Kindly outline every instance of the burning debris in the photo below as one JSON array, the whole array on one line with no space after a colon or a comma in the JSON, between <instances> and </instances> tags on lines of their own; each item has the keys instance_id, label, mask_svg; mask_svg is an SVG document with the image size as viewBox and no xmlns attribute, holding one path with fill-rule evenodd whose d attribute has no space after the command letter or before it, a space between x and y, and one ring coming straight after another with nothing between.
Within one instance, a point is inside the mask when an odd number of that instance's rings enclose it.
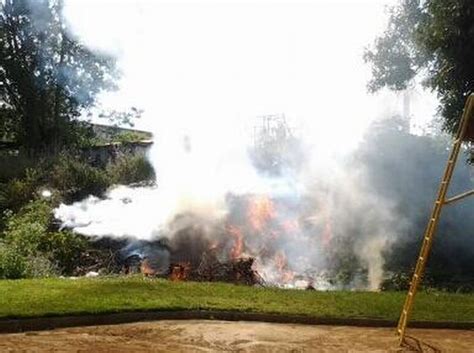
<instances>
[{"instance_id":1,"label":"burning debris","mask_svg":"<svg viewBox=\"0 0 474 353\"><path fill-rule=\"evenodd\" d=\"M306 220L293 216L301 213L297 208L305 204L300 200L293 200L282 197L278 198L255 194L241 195L229 195L226 200L229 213L219 218L206 218L201 215L190 212L178 214L154 240L114 240L110 238L103 238L98 241L99 249L85 254L76 272L79 276L91 271L99 271L103 273L142 274L147 277L163 277L175 281L191 280L196 281L218 281L249 285L269 285L292 286L298 280L309 282L313 279L313 275L301 276L301 271L295 265L301 260L293 255L310 249L314 252L314 242L317 238L308 236L308 229L313 229L316 234L326 234L317 230ZM294 249L280 246L280 244L292 244ZM310 263L304 263L305 269L314 265Z\"/></svg>"},{"instance_id":2,"label":"burning debris","mask_svg":"<svg viewBox=\"0 0 474 353\"><path fill-rule=\"evenodd\" d=\"M226 282L249 285L264 285L264 280L253 267L255 259L253 258L240 258L225 262L220 262L214 257L207 255L202 257L203 258L199 266L196 271L197 276L207 281L213 281Z\"/></svg>"},{"instance_id":3,"label":"burning debris","mask_svg":"<svg viewBox=\"0 0 474 353\"><path fill-rule=\"evenodd\" d=\"M210 257L205 254L200 264L197 268L193 268L190 263L183 263L171 264L169 270L167 277L173 281L181 281L185 280L215 282L225 282L237 284L252 285L264 285L264 281L257 271L252 268L254 262L254 258L242 258L225 262L221 262L214 258L210 261Z\"/></svg>"},{"instance_id":4,"label":"burning debris","mask_svg":"<svg viewBox=\"0 0 474 353\"><path fill-rule=\"evenodd\" d=\"M160 239L152 242L136 242L134 246L128 248L131 254L125 260L124 273L140 272L146 276L156 276L168 278L174 281L190 280L195 281L218 281L249 285L263 285L267 283L273 285L293 286L296 281L312 283L313 275L299 275L294 265L299 259L289 258L290 254L279 246L280 242L293 244L296 253L313 245L310 238L303 232L303 228L311 229L311 223L305 222L297 218L289 218L293 214L297 214L293 209L304 203L281 198L271 198L265 195L248 194L250 195L227 195L229 213L223 217L206 219L199 215L188 212L177 215L170 223ZM306 268L312 265L305 263Z\"/></svg>"},{"instance_id":5,"label":"burning debris","mask_svg":"<svg viewBox=\"0 0 474 353\"><path fill-rule=\"evenodd\" d=\"M283 287L329 289L338 281L340 289L345 286L376 289L383 273L381 253L391 235L385 231L392 228L390 213L386 208L375 207L380 203L379 198L373 197L362 188L358 174L350 178L345 174L331 174L332 180L315 179L314 185L302 180L300 164L291 163L293 155L305 156L300 150L302 146L282 117L263 117L261 126L255 129L255 143L250 152L254 156L252 170L259 176L250 178L258 185L254 188L219 190L218 195L196 194L183 190L184 195L174 193L182 186L162 184L155 188L117 188L109 191L105 200L88 200L58 209L57 216L67 225L79 224L75 229L90 235L101 234L105 236L112 235L129 243L121 248L119 266L123 273L142 273L146 276L168 277L172 280L220 281L254 285L264 283ZM130 215L139 222L127 222L119 228L116 216L104 220L95 216L111 206L126 218ZM190 163L194 149L187 149L183 164ZM198 176L207 183L212 176L206 175ZM353 268L368 270L360 276ZM152 213L159 199L165 201ZM182 169L179 175L187 176L187 169ZM348 213L364 217L348 217ZM327 278L337 278L332 284ZM336 189L331 184L339 184Z\"/></svg>"},{"instance_id":6,"label":"burning debris","mask_svg":"<svg viewBox=\"0 0 474 353\"><path fill-rule=\"evenodd\" d=\"M140 268L140 272L145 276L152 276L156 275L157 271L152 267L148 259L146 257L141 263Z\"/></svg>"}]
</instances>

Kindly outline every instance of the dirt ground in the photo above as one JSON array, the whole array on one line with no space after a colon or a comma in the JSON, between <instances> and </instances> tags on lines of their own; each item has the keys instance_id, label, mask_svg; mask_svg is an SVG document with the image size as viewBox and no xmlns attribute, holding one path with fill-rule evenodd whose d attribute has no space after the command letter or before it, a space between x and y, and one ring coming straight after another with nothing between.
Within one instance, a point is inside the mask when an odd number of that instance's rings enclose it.
<instances>
[{"instance_id":1,"label":"dirt ground","mask_svg":"<svg viewBox=\"0 0 474 353\"><path fill-rule=\"evenodd\" d=\"M162 321L115 325L93 326L14 334L0 334L0 352L41 352L45 351L64 352L217 352L229 351L250 352L403 352L412 351L435 352L474 352L474 331L417 329L410 330L410 346L403 348L398 347L394 329L386 328L368 328L337 326L315 326L291 324L279 324L244 322L207 321L203 320L173 321Z\"/></svg>"}]
</instances>

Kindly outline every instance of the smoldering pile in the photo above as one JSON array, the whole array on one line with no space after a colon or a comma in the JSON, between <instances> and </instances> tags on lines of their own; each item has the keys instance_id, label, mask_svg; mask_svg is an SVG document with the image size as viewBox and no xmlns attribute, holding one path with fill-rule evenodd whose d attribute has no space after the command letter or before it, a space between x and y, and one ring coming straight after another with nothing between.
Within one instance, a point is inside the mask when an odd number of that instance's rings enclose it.
<instances>
[{"instance_id":1,"label":"smoldering pile","mask_svg":"<svg viewBox=\"0 0 474 353\"><path fill-rule=\"evenodd\" d=\"M250 285L264 285L264 280L253 267L255 259L251 257L237 256L235 243L233 239L225 236L226 230L222 220L210 220L188 212L176 216L168 226L166 234L154 241L131 241L129 245L123 249L123 273L140 273L152 277L164 277L176 281L182 280L203 281L214 281L227 282Z\"/></svg>"},{"instance_id":2,"label":"smoldering pile","mask_svg":"<svg viewBox=\"0 0 474 353\"><path fill-rule=\"evenodd\" d=\"M329 236L326 229L316 229L309 219L301 219L303 201L290 197L270 197L260 194L233 195L229 193L226 198L226 211L222 217L206 217L205 214L187 211L178 214L151 240L141 240L130 238L101 238L96 242L102 250L101 257L97 252L88 254L76 271L79 276L89 271L130 274L141 273L147 276L165 277L174 280L217 281L251 285L293 285L298 282L305 287L314 282L320 260L316 257L311 264L309 253L313 254L321 244L326 244ZM308 268L314 268L313 273L307 272ZM321 238L314 235L321 234Z\"/></svg>"},{"instance_id":3,"label":"smoldering pile","mask_svg":"<svg viewBox=\"0 0 474 353\"><path fill-rule=\"evenodd\" d=\"M62 205L54 212L62 225L86 236L122 242L114 256L117 261L110 261L110 245L104 248L105 264L113 263L113 272L139 272L178 279L238 281L247 278L244 282L252 283L261 276L267 284L290 288L313 286L319 289L378 289L383 278L384 254L402 225L400 218L394 217L395 204L372 192L364 167L347 161L301 170L301 163L292 164L289 156L302 154L286 126L278 125L269 129L265 123L263 137L257 134L255 147L249 151L250 156L259 156L252 167L246 163L234 165L228 171L239 171L237 180L234 174L219 179L198 171L205 169L190 152L174 155L169 168L161 167L162 173L157 187L134 187L118 186L108 191L103 199L91 197L71 205ZM281 141L286 135L287 145ZM98 272L100 265L93 270ZM79 272L84 273L84 266Z\"/></svg>"}]
</instances>

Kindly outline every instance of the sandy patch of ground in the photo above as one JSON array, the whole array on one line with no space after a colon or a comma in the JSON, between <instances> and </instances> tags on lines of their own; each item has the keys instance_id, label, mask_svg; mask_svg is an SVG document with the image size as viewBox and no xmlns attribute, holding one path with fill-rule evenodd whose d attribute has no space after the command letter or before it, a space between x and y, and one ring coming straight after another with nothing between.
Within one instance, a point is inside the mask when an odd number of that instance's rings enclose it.
<instances>
[{"instance_id":1,"label":"sandy patch of ground","mask_svg":"<svg viewBox=\"0 0 474 353\"><path fill-rule=\"evenodd\" d=\"M202 320L170 321L145 322L128 324L81 327L47 331L0 335L0 352L32 351L109 352L217 352L229 351L250 352L401 352L409 351L441 352L474 352L474 331L418 329L410 330L409 335L417 339L410 339L410 347L399 348L394 330L389 328L368 328L337 326L315 326L291 324L279 324L243 322L208 321Z\"/></svg>"}]
</instances>

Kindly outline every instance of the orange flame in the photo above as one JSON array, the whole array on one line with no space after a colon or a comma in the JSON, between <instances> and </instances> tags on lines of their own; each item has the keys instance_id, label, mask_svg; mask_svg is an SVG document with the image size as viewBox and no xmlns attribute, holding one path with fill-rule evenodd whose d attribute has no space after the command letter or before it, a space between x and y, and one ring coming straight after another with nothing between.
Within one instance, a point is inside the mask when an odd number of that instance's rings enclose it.
<instances>
[{"instance_id":1,"label":"orange flame","mask_svg":"<svg viewBox=\"0 0 474 353\"><path fill-rule=\"evenodd\" d=\"M172 264L170 271L169 279L173 281L179 281L186 280L188 277L191 269L191 265L188 263L180 263L176 264Z\"/></svg>"},{"instance_id":2,"label":"orange flame","mask_svg":"<svg viewBox=\"0 0 474 353\"><path fill-rule=\"evenodd\" d=\"M142 274L146 277L149 276L153 276L157 273L156 272L152 267L148 259L146 258L141 262L140 266L140 270Z\"/></svg>"},{"instance_id":3,"label":"orange flame","mask_svg":"<svg viewBox=\"0 0 474 353\"><path fill-rule=\"evenodd\" d=\"M259 231L263 230L268 221L275 217L275 208L273 202L266 196L256 196L249 200L248 211L248 216L249 222L251 226L254 230Z\"/></svg>"},{"instance_id":4,"label":"orange flame","mask_svg":"<svg viewBox=\"0 0 474 353\"><path fill-rule=\"evenodd\" d=\"M244 243L243 242L243 235L241 231L238 227L231 225L230 224L227 228L230 235L234 236L234 243L232 248L230 252L230 256L232 259L236 259L240 257L242 255Z\"/></svg>"},{"instance_id":5,"label":"orange flame","mask_svg":"<svg viewBox=\"0 0 474 353\"><path fill-rule=\"evenodd\" d=\"M288 268L288 264L286 256L283 251L278 251L275 255L274 259L276 267L280 275L280 278L283 283L287 283L292 281L294 277L294 272L289 270Z\"/></svg>"}]
</instances>

